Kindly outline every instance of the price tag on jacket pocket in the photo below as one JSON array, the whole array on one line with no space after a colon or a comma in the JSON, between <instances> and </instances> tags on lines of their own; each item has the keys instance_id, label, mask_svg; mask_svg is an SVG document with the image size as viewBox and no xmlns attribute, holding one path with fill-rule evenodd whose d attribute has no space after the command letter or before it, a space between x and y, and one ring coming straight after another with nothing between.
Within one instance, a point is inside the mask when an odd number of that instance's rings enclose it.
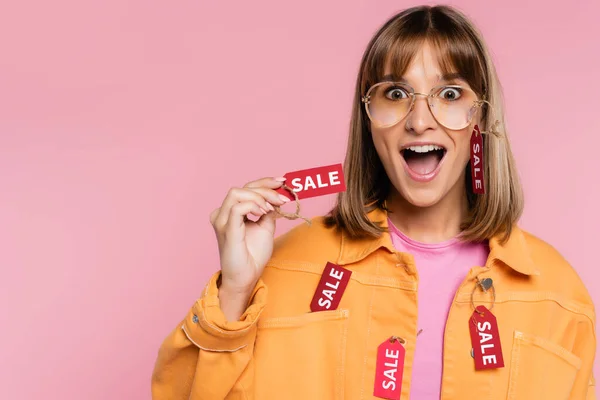
<instances>
[{"instance_id":1,"label":"price tag on jacket pocket","mask_svg":"<svg viewBox=\"0 0 600 400\"><path fill-rule=\"evenodd\" d=\"M405 355L405 348L402 343L402 339L393 336L378 346L376 365L374 396L385 399L396 400L400 399L403 374Z\"/></svg>"},{"instance_id":2,"label":"price tag on jacket pocket","mask_svg":"<svg viewBox=\"0 0 600 400\"><path fill-rule=\"evenodd\" d=\"M337 309L344 291L349 281L352 271L343 268L335 264L328 262L324 270L311 303L310 308L312 312L331 310Z\"/></svg>"},{"instance_id":3,"label":"price tag on jacket pocket","mask_svg":"<svg viewBox=\"0 0 600 400\"><path fill-rule=\"evenodd\" d=\"M473 357L475 361L475 370L481 370L499 368L504 367L504 363L496 317L484 306L481 305L476 307L469 321L469 326L473 352Z\"/></svg>"},{"instance_id":4,"label":"price tag on jacket pocket","mask_svg":"<svg viewBox=\"0 0 600 400\"><path fill-rule=\"evenodd\" d=\"M299 199L302 199L346 191L346 187L341 163L332 165L307 169L288 173L283 176L286 178L285 184L293 190L297 195ZM286 189L280 188L276 191L282 194L294 201L294 196Z\"/></svg>"}]
</instances>

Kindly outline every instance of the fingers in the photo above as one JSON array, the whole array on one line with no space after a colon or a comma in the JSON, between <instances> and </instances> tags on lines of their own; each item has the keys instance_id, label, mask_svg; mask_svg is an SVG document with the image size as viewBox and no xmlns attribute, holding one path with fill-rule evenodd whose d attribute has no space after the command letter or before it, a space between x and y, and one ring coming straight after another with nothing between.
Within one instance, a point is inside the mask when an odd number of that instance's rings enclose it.
<instances>
[{"instance_id":1,"label":"fingers","mask_svg":"<svg viewBox=\"0 0 600 400\"><path fill-rule=\"evenodd\" d=\"M209 222L210 220L211 225L215 226L216 220L218 216L220 211L220 207L212 211L209 217Z\"/></svg>"},{"instance_id":2,"label":"fingers","mask_svg":"<svg viewBox=\"0 0 600 400\"><path fill-rule=\"evenodd\" d=\"M267 203L267 207L269 206L269 202L272 205L280 206L290 201L286 196L280 194L273 189L261 188L251 188L247 190L251 190L256 193L263 197ZM273 209L269 208L269 211L274 211Z\"/></svg>"},{"instance_id":3,"label":"fingers","mask_svg":"<svg viewBox=\"0 0 600 400\"><path fill-rule=\"evenodd\" d=\"M259 188L264 187L262 188L276 189L282 186L286 179L283 177L276 178L264 178L254 181L247 183L243 188Z\"/></svg>"},{"instance_id":4,"label":"fingers","mask_svg":"<svg viewBox=\"0 0 600 400\"><path fill-rule=\"evenodd\" d=\"M230 214L227 222L225 231L230 238L235 239L235 235L239 233L243 234L243 232L240 228L245 224L244 217L248 214L252 214L263 217L262 216L267 214L267 211L260 208L256 203L251 201L237 203L231 207Z\"/></svg>"},{"instance_id":5,"label":"fingers","mask_svg":"<svg viewBox=\"0 0 600 400\"><path fill-rule=\"evenodd\" d=\"M285 179L281 178L264 178L259 180L248 183L242 188L231 188L225 198L221 207L213 211L210 216L210 222L217 231L224 231L232 214L232 208L242 203L253 203L256 207L245 206L241 209L249 211L241 217L243 222L243 217L247 214L252 214L258 217L262 217L268 213L275 211L273 205L280 206L289 201L287 197L281 195L274 190L282 185ZM233 224L238 225L238 216L236 211Z\"/></svg>"},{"instance_id":6,"label":"fingers","mask_svg":"<svg viewBox=\"0 0 600 400\"><path fill-rule=\"evenodd\" d=\"M275 226L276 228L275 220L280 216L278 213L274 212L269 212L260 218L257 222L258 225L262 228L263 228L267 230L273 234L275 233Z\"/></svg>"},{"instance_id":7,"label":"fingers","mask_svg":"<svg viewBox=\"0 0 600 400\"><path fill-rule=\"evenodd\" d=\"M217 226L223 227L226 225L231 213L231 208L242 202L253 202L258 208L261 216L274 209L273 205L268 202L263 196L254 189L231 188L222 205L221 210L216 221Z\"/></svg>"}]
</instances>

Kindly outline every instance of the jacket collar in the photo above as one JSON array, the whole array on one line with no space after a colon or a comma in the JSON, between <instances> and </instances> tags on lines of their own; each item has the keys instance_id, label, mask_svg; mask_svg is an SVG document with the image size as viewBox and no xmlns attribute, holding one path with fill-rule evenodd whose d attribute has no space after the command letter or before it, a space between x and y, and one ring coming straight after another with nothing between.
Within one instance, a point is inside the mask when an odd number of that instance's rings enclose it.
<instances>
[{"instance_id":1,"label":"jacket collar","mask_svg":"<svg viewBox=\"0 0 600 400\"><path fill-rule=\"evenodd\" d=\"M500 244L500 239L499 235L492 237L489 241L490 251L486 265L491 266L494 262L498 261L502 262L512 269L524 275L540 275L540 271L536 267L530 254L523 231L518 226L514 226L508 240L504 244ZM344 232L342 235L340 254L337 263L343 265L354 263L363 259L378 249L382 247L392 253L396 251L393 245L389 232L384 232L378 239L349 239ZM371 221L380 223L382 227L388 228L387 212L379 207L366 214Z\"/></svg>"}]
</instances>

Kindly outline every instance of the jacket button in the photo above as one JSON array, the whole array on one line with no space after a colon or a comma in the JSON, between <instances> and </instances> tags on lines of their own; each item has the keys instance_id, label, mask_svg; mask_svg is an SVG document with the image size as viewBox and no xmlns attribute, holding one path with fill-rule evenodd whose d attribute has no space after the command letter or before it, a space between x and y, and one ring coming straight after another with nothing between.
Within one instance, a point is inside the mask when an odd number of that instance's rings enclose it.
<instances>
[{"instance_id":1,"label":"jacket button","mask_svg":"<svg viewBox=\"0 0 600 400\"><path fill-rule=\"evenodd\" d=\"M198 323L199 319L198 319L197 315L193 315L192 321L195 323Z\"/></svg>"}]
</instances>

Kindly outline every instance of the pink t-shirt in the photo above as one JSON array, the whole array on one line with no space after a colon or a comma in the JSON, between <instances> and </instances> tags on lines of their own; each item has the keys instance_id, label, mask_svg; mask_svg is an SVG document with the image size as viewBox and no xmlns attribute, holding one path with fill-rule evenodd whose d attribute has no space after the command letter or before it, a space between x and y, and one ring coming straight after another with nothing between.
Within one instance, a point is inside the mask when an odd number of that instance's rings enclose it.
<instances>
[{"instance_id":1,"label":"pink t-shirt","mask_svg":"<svg viewBox=\"0 0 600 400\"><path fill-rule=\"evenodd\" d=\"M444 242L431 244L418 242L409 238L397 229L388 218L389 227L393 244L396 249L413 255L419 276L418 295L418 330L423 330L417 337L412 376L411 389L411 399L424 400L434 399L439 400L440 394L443 360L443 343L445 324L448 312L456 291L472 267L485 265L489 252L488 243L464 243L455 238Z\"/></svg>"}]
</instances>

